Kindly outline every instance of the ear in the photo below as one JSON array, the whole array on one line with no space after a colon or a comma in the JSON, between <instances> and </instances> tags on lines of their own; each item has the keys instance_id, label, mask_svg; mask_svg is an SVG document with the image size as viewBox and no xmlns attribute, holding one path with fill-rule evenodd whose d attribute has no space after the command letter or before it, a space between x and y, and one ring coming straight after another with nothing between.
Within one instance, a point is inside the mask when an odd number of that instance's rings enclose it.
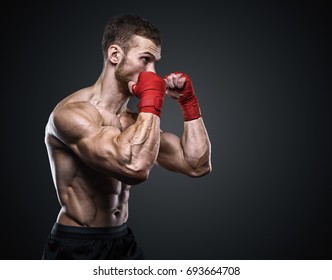
<instances>
[{"instance_id":1,"label":"ear","mask_svg":"<svg viewBox=\"0 0 332 280\"><path fill-rule=\"evenodd\" d=\"M110 62L114 64L118 64L121 60L123 56L123 52L119 45L111 45L108 49L108 58Z\"/></svg>"}]
</instances>

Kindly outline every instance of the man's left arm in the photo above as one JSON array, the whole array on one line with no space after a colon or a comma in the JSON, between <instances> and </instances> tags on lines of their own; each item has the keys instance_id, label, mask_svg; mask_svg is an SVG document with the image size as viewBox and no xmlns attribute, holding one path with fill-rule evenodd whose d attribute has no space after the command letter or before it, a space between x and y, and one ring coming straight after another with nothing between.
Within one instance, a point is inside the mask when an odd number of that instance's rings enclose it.
<instances>
[{"instance_id":1,"label":"man's left arm","mask_svg":"<svg viewBox=\"0 0 332 280\"><path fill-rule=\"evenodd\" d=\"M157 160L157 164L169 170L182 173L194 177L199 177L211 172L212 168L211 161L211 144L209 138L201 113L196 94L189 76L183 73L176 72L166 76L165 79L168 87L167 93L171 98L176 99L182 110L184 119L184 129L181 138L173 134L166 132L161 132L161 137L160 148Z\"/></svg>"}]
</instances>

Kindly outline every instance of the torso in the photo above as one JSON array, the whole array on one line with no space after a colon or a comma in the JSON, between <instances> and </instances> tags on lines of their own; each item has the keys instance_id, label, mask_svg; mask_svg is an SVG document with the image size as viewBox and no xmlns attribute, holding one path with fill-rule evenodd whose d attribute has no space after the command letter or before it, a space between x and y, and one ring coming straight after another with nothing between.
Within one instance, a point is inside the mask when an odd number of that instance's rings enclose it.
<instances>
[{"instance_id":1,"label":"torso","mask_svg":"<svg viewBox=\"0 0 332 280\"><path fill-rule=\"evenodd\" d=\"M52 169L54 174L53 178L61 207L57 220L58 223L71 226L100 227L109 227L121 225L127 221L128 217L128 207L129 193L131 186L125 184L111 177L101 173L87 166L63 143L53 135L46 135L46 141ZM124 130L135 121L132 114L125 112L118 115L110 113L104 109L94 105L101 115L104 121L103 126L109 125ZM85 99L84 91L82 95L78 94L68 98L65 102L75 101L77 97Z\"/></svg>"}]
</instances>

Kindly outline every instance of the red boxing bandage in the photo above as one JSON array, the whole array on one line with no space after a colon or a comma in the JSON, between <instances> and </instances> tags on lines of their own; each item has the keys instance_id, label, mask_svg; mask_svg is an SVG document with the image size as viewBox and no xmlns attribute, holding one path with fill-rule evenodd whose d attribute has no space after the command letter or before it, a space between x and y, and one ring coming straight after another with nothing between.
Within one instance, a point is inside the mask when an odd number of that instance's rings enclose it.
<instances>
[{"instance_id":1,"label":"red boxing bandage","mask_svg":"<svg viewBox=\"0 0 332 280\"><path fill-rule=\"evenodd\" d=\"M141 72L138 77L138 80L136 84L132 86L132 91L134 95L140 99L140 101L137 106L139 112L145 112L154 114L160 117L165 94L166 90L166 83L163 79L153 72Z\"/></svg>"},{"instance_id":2,"label":"red boxing bandage","mask_svg":"<svg viewBox=\"0 0 332 280\"><path fill-rule=\"evenodd\" d=\"M177 100L180 106L183 113L184 119L186 121L197 119L201 117L201 113L197 98L193 87L192 82L188 75L185 74L180 72L175 72L175 74L181 74L181 78L184 77L185 79L185 83L183 88L181 89L177 89L176 91L183 95L178 99Z\"/></svg>"}]
</instances>

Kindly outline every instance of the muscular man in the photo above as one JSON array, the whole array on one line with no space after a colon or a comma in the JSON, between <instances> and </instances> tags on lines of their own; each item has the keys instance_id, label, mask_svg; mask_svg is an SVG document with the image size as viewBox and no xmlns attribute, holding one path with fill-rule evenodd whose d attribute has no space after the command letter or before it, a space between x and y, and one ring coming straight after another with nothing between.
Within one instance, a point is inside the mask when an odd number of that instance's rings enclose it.
<instances>
[{"instance_id":1,"label":"muscular man","mask_svg":"<svg viewBox=\"0 0 332 280\"><path fill-rule=\"evenodd\" d=\"M193 177L203 176L211 171L210 143L192 83L188 75L176 72L161 78L156 74L155 64L161 57L161 39L159 30L147 20L135 15L122 15L113 18L107 25L104 32L102 43L104 62L102 73L94 85L77 91L67 97L57 104L50 116L46 126L45 139L53 178L61 208L44 248L42 259L141 259L146 256L136 242L132 231L127 225L130 187L146 180L152 167L157 164L166 169ZM166 92L168 96L177 100L182 110L184 118L184 130L181 138L173 134L161 131L160 124L163 103ZM126 105L132 96L138 98L138 113L131 112Z\"/></svg>"}]
</instances>

